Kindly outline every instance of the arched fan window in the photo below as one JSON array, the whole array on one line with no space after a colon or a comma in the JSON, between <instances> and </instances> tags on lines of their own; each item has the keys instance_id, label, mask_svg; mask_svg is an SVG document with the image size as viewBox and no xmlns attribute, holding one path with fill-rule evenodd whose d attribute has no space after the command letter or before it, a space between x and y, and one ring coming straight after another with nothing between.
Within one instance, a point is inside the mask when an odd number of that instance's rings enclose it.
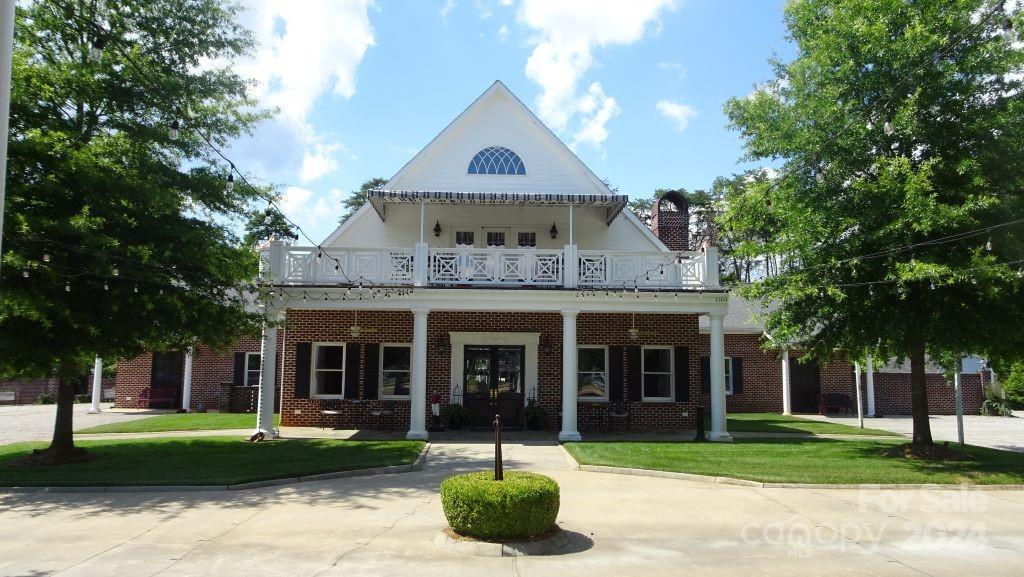
<instances>
[{"instance_id":1,"label":"arched fan window","mask_svg":"<svg viewBox=\"0 0 1024 577\"><path fill-rule=\"evenodd\" d=\"M516 153L506 148L498 146L492 146L482 150L475 155L469 164L468 174L524 175L526 174L524 163Z\"/></svg>"}]
</instances>

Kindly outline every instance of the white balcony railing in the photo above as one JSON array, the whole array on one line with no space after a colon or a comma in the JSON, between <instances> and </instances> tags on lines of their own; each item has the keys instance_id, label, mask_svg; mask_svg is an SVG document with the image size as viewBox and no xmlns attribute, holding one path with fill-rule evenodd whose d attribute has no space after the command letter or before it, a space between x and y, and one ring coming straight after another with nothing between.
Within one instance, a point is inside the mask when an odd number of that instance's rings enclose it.
<instances>
[{"instance_id":1,"label":"white balcony railing","mask_svg":"<svg viewBox=\"0 0 1024 577\"><path fill-rule=\"evenodd\" d=\"M315 247L286 246L276 242L263 250L261 257L275 284L298 285L350 285L447 286L526 286L580 288L698 289L718 288L717 249L685 252L638 252L603 250L581 250L571 244L562 250L537 249L469 248L429 248L423 243L411 248L334 248L321 251Z\"/></svg>"}]
</instances>

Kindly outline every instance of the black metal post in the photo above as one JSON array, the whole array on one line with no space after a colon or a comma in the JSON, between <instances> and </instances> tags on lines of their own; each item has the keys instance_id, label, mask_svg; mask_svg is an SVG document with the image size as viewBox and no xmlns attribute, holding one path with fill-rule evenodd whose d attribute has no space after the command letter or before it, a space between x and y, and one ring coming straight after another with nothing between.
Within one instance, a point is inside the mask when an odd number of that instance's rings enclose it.
<instances>
[{"instance_id":1,"label":"black metal post","mask_svg":"<svg viewBox=\"0 0 1024 577\"><path fill-rule=\"evenodd\" d=\"M704 420L704 409L701 405L696 408L697 432L694 441L699 442L706 441L705 427Z\"/></svg>"},{"instance_id":2,"label":"black metal post","mask_svg":"<svg viewBox=\"0 0 1024 577\"><path fill-rule=\"evenodd\" d=\"M501 418L499 414L496 414L494 419L495 437L495 455L494 476L494 480L499 481L503 480L503 464L501 442Z\"/></svg>"}]
</instances>

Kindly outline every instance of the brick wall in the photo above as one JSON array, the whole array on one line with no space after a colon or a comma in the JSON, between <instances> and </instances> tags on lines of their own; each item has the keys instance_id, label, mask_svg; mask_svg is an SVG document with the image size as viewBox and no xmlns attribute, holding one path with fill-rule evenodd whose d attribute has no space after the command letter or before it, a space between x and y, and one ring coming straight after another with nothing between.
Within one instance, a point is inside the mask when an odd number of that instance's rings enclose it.
<instances>
[{"instance_id":1,"label":"brick wall","mask_svg":"<svg viewBox=\"0 0 1024 577\"><path fill-rule=\"evenodd\" d=\"M875 372L874 379L876 416L894 415L908 415L912 413L910 373L885 373ZM948 415L955 414L955 399L953 385L941 374L930 373L925 375L927 386L929 414ZM981 376L975 373L961 375L965 414L979 414L984 397L984 388Z\"/></svg>"},{"instance_id":2,"label":"brick wall","mask_svg":"<svg viewBox=\"0 0 1024 577\"><path fill-rule=\"evenodd\" d=\"M243 336L236 345L224 352L218 352L205 345L196 346L193 356L190 408L194 410L201 404L207 409L216 409L220 406L221 384L232 382L234 373L234 353L239 352L260 352L261 342L259 338ZM115 382L115 406L133 408L137 406L137 399L140 391L150 386L152 370L152 353L147 352L133 359L119 362ZM286 331L279 329L278 348L278 362L280 363L280 352L284 341L282 337Z\"/></svg>"},{"instance_id":3,"label":"brick wall","mask_svg":"<svg viewBox=\"0 0 1024 577\"><path fill-rule=\"evenodd\" d=\"M438 394L448 404L451 390L450 345L443 350L436 348L441 336L447 344L449 332L523 332L542 333L538 352L538 403L548 411L552 430L560 427L556 417L561 408L562 340L562 316L558 313L431 312L428 317L427 399ZM347 311L317 311L289 310L287 314L289 329L289 345L284 352L285 373L281 423L286 426L315 426L319 420L320 400L294 398L295 342L412 343L412 313L402 311L364 311L359 313L359 325L378 329L352 339L346 328L355 322L354 313ZM627 331L631 324L631 316L624 314L580 314L577 323L577 343L610 345L657 344L689 347L693 352L697 345L697 315L637 315L637 325L651 334L635 342L629 339ZM637 428L694 427L693 406L692 402L642 403L634 405L633 425ZM330 423L344 427L362 427L374 423L368 412L378 401L348 399L328 401L326 405L343 413ZM584 430L596 427L603 418L607 404L598 402L579 402L579 426ZM395 414L384 422L385 426L401 430L409 428L409 401L397 401ZM690 354L691 399L696 396L698 366L695 354ZM360 370L358 397L365 400L365 370ZM628 373L627 359L623 358L624 372ZM688 418L680 414L689 411Z\"/></svg>"},{"instance_id":4,"label":"brick wall","mask_svg":"<svg viewBox=\"0 0 1024 577\"><path fill-rule=\"evenodd\" d=\"M9 378L0 378L0 391L15 393L15 401L0 401L0 404L33 404L42 394L47 393L56 397L58 385L58 378L21 379ZM76 383L76 394L91 394L92 380L91 372ZM103 377L101 384L101 391L114 387L114 377ZM106 402L105 398L100 401Z\"/></svg>"},{"instance_id":5,"label":"brick wall","mask_svg":"<svg viewBox=\"0 0 1024 577\"><path fill-rule=\"evenodd\" d=\"M652 209L652 215L651 228L655 235L671 250L681 251L688 250L688 217L686 213L664 207L659 210L657 203ZM666 202L665 206L671 204Z\"/></svg>"}]
</instances>

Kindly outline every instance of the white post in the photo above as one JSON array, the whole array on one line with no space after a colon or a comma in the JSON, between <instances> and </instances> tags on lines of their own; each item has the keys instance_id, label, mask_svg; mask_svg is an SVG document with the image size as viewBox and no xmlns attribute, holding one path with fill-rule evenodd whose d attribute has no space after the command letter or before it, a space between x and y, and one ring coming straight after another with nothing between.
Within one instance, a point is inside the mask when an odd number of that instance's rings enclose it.
<instances>
[{"instance_id":1,"label":"white post","mask_svg":"<svg viewBox=\"0 0 1024 577\"><path fill-rule=\"evenodd\" d=\"M728 442L733 441L727 431L726 416L726 396L724 366L724 314L710 314L710 352L709 356L710 370L711 416L711 430L708 436L709 441Z\"/></svg>"},{"instance_id":2,"label":"white post","mask_svg":"<svg viewBox=\"0 0 1024 577\"><path fill-rule=\"evenodd\" d=\"M426 440L428 436L425 414L427 397L426 392L427 362L427 325L429 308L412 308L414 319L412 357L412 372L410 378L410 428L405 438L409 439Z\"/></svg>"},{"instance_id":3,"label":"white post","mask_svg":"<svg viewBox=\"0 0 1024 577\"><path fill-rule=\"evenodd\" d=\"M718 288L720 281L719 276L718 253L717 247L709 246L704 248L704 273L703 286L710 288Z\"/></svg>"},{"instance_id":4,"label":"white post","mask_svg":"<svg viewBox=\"0 0 1024 577\"><path fill-rule=\"evenodd\" d=\"M92 384L92 390L91 407L87 412L90 414L96 414L101 412L100 406L102 390L102 369L103 365L102 360L99 356L95 356Z\"/></svg>"},{"instance_id":5,"label":"white post","mask_svg":"<svg viewBox=\"0 0 1024 577\"><path fill-rule=\"evenodd\" d=\"M0 9L0 256L2 252L3 220L7 166L7 153L9 134L9 116L11 85L14 23L15 17L15 0L4 0Z\"/></svg>"},{"instance_id":6,"label":"white post","mask_svg":"<svg viewBox=\"0 0 1024 577\"><path fill-rule=\"evenodd\" d=\"M182 408L185 412L190 412L191 398L192 373L193 357L193 348L190 347L185 354L185 359L183 381Z\"/></svg>"},{"instance_id":7,"label":"white post","mask_svg":"<svg viewBox=\"0 0 1024 577\"><path fill-rule=\"evenodd\" d=\"M415 244L414 248L413 273L413 277L414 286L426 286L429 281L429 266L428 262L429 256L429 248L427 243L421 242Z\"/></svg>"},{"instance_id":8,"label":"white post","mask_svg":"<svg viewBox=\"0 0 1024 577\"><path fill-rule=\"evenodd\" d=\"M788 348L782 348L782 355L781 363L782 381L783 409L783 415L792 415L791 405L790 368Z\"/></svg>"},{"instance_id":9,"label":"white post","mask_svg":"<svg viewBox=\"0 0 1024 577\"><path fill-rule=\"evenodd\" d=\"M275 438L279 434L274 425L274 388L276 369L277 330L275 326L265 325L263 332L261 351L261 368L259 382L256 432L262 432L267 438Z\"/></svg>"},{"instance_id":10,"label":"white post","mask_svg":"<svg viewBox=\"0 0 1024 577\"><path fill-rule=\"evenodd\" d=\"M855 386L858 423L859 428L863 428L863 415L862 398L861 375L860 363L855 361L854 365L855 375Z\"/></svg>"},{"instance_id":11,"label":"white post","mask_svg":"<svg viewBox=\"0 0 1024 577\"><path fill-rule=\"evenodd\" d=\"M419 242L424 244L425 212L425 203L421 198L420 205L420 211L419 234Z\"/></svg>"},{"instance_id":12,"label":"white post","mask_svg":"<svg viewBox=\"0 0 1024 577\"><path fill-rule=\"evenodd\" d=\"M581 441L581 436L578 430L577 419L578 376L577 347L577 317L580 310L572 309L562 310L563 322L563 392L562 429L559 435L559 441Z\"/></svg>"},{"instance_id":13,"label":"white post","mask_svg":"<svg viewBox=\"0 0 1024 577\"><path fill-rule=\"evenodd\" d=\"M873 356L868 354L866 358L866 370L865 372L866 378L867 417L875 417L875 394L873 376L874 371Z\"/></svg>"},{"instance_id":14,"label":"white post","mask_svg":"<svg viewBox=\"0 0 1024 577\"><path fill-rule=\"evenodd\" d=\"M569 203L569 243L571 246L574 242L573 217L573 205Z\"/></svg>"},{"instance_id":15,"label":"white post","mask_svg":"<svg viewBox=\"0 0 1024 577\"><path fill-rule=\"evenodd\" d=\"M962 447L965 442L964 438L963 415L964 410L961 378L962 365L962 361L958 360L955 367L954 378L955 400L955 405L957 422L958 438L959 443Z\"/></svg>"}]
</instances>

